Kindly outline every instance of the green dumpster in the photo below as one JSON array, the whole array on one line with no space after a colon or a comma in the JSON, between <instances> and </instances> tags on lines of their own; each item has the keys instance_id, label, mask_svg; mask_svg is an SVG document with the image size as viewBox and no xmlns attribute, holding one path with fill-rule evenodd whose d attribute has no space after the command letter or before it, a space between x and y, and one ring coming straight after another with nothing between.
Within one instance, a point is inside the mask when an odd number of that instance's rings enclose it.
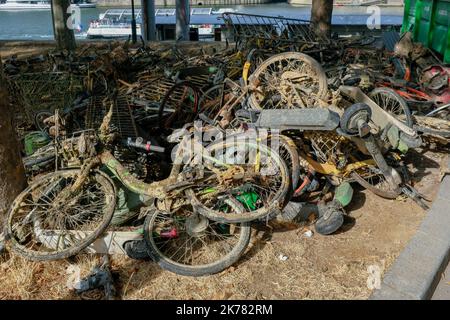
<instances>
[{"instance_id":1,"label":"green dumpster","mask_svg":"<svg viewBox=\"0 0 450 320\"><path fill-rule=\"evenodd\" d=\"M450 0L405 0L404 16L403 19L402 32L412 31L414 40L421 43L427 47L431 48L443 55L445 63L450 63Z\"/></svg>"}]
</instances>

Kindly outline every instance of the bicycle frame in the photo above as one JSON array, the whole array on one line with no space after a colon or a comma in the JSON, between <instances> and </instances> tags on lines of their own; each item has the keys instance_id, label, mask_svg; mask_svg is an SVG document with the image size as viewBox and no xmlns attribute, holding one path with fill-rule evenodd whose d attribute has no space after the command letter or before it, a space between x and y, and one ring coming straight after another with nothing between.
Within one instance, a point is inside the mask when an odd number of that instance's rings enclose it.
<instances>
[{"instance_id":1,"label":"bicycle frame","mask_svg":"<svg viewBox=\"0 0 450 320\"><path fill-rule=\"evenodd\" d=\"M183 143L194 143L198 148L203 158L212 162L217 163L226 168L230 168L230 165L215 158L208 156L205 148L202 144L195 141L195 139L185 135L180 143L175 156L175 161L168 178L150 183L146 183L136 178L114 157L110 151L103 151L91 161L86 161L85 166L81 169L82 173L75 183L72 192L76 191L77 187L81 186L86 176L83 172L87 172L95 166L102 165L106 166L111 173L121 181L126 188L133 192L155 198L162 199L173 196L177 196L181 192L200 180L186 180L178 181L178 176L182 168L181 161L184 152ZM254 167L258 167L258 162Z\"/></svg>"},{"instance_id":2,"label":"bicycle frame","mask_svg":"<svg viewBox=\"0 0 450 320\"><path fill-rule=\"evenodd\" d=\"M168 187L171 186L170 190L174 190L177 187L187 187L192 183L187 182L176 184L176 179L181 169L181 165L174 165L168 178L160 181L156 181L149 184L141 181L133 176L109 151L104 151L99 156L101 163L107 167L124 185L128 189L136 193L160 199L165 198L168 194Z\"/></svg>"}]
</instances>

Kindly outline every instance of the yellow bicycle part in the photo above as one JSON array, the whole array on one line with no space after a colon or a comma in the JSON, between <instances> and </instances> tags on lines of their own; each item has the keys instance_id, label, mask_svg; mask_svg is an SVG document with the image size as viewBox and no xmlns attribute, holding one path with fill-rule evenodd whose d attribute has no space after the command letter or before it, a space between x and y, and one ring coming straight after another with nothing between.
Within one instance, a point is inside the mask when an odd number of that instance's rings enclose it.
<instances>
[{"instance_id":1,"label":"yellow bicycle part","mask_svg":"<svg viewBox=\"0 0 450 320\"><path fill-rule=\"evenodd\" d=\"M244 81L245 84L247 84L249 71L250 69L251 64L250 61L246 61L243 68L242 73L242 77Z\"/></svg>"},{"instance_id":2,"label":"yellow bicycle part","mask_svg":"<svg viewBox=\"0 0 450 320\"><path fill-rule=\"evenodd\" d=\"M322 174L328 175L343 176L348 176L352 172L360 168L368 166L375 165L375 160L371 159L360 161L348 164L342 169L338 169L334 164L328 163L320 163L307 156L303 155L301 156L306 160L313 170Z\"/></svg>"},{"instance_id":3,"label":"yellow bicycle part","mask_svg":"<svg viewBox=\"0 0 450 320\"><path fill-rule=\"evenodd\" d=\"M261 161L261 154L259 150L258 150L256 155L255 172L259 172L260 171Z\"/></svg>"}]
</instances>

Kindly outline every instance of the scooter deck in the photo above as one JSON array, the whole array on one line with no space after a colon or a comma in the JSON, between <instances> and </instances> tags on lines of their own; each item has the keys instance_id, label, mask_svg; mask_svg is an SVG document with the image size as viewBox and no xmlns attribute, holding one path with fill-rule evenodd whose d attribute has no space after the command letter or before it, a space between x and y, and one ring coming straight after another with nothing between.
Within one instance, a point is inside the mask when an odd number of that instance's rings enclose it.
<instances>
[{"instance_id":1,"label":"scooter deck","mask_svg":"<svg viewBox=\"0 0 450 320\"><path fill-rule=\"evenodd\" d=\"M337 113L325 108L310 108L306 109L288 109L278 110L274 109L257 111L257 119L254 125L258 128L268 128L282 130L296 130L305 131L309 130L320 131L330 131L334 130L339 126L340 118Z\"/></svg>"}]
</instances>

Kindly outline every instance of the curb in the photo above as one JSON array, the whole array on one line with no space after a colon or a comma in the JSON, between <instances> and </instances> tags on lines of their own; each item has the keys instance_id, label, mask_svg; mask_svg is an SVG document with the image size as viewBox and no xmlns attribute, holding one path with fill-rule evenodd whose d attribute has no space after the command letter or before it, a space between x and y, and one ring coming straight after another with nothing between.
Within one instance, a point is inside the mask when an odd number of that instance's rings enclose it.
<instances>
[{"instance_id":1,"label":"curb","mask_svg":"<svg viewBox=\"0 0 450 320\"><path fill-rule=\"evenodd\" d=\"M416 233L406 246L384 277L382 281L380 289L375 289L369 299L372 300L421 300L430 299L439 281L439 277L441 273L446 267L449 262L450 254L450 234L449 230L450 222L450 176L445 176L440 186L437 197L432 206ZM447 165L450 167L450 160Z\"/></svg>"}]
</instances>

